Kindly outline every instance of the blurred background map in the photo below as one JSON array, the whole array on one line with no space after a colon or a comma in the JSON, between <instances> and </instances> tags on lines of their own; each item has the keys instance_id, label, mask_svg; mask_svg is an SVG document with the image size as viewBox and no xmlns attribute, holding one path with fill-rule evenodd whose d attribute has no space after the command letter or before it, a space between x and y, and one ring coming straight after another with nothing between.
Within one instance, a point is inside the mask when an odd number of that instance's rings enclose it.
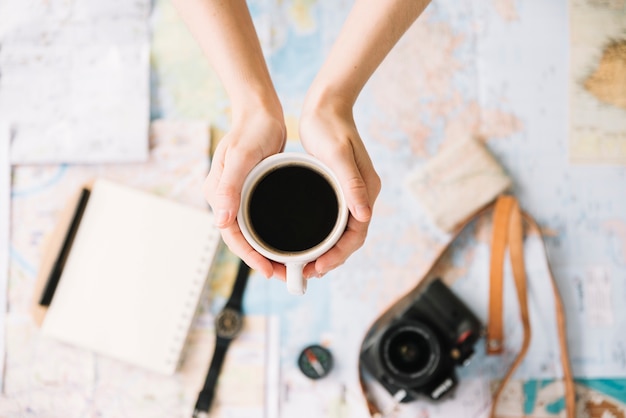
<instances>
[{"instance_id":1,"label":"blurred background map","mask_svg":"<svg viewBox=\"0 0 626 418\"><path fill-rule=\"evenodd\" d=\"M624 164L626 160L626 93L626 37L626 19L624 15L626 4L623 0L607 1L585 0L571 0L570 20L571 24L571 45L570 62L571 66L570 91L571 98L570 105L570 149L572 161L591 163L613 163Z\"/></svg>"},{"instance_id":2,"label":"blurred background map","mask_svg":"<svg viewBox=\"0 0 626 418\"><path fill-rule=\"evenodd\" d=\"M365 331L388 305L412 288L449 237L432 224L406 185L407 176L448 144L472 136L483 140L512 178L519 202L545 229L551 264L567 309L569 347L577 385L577 417L626 417L626 142L626 2L622 0L487 0L435 0L395 47L362 92L355 110L356 123L383 183L366 243L343 266L310 284L305 298L288 295L283 283L254 274L246 290L245 311L255 319L236 356L247 361L256 375L267 374L270 367L258 354L278 344L279 380L276 394L253 395L264 384L253 378L243 405L217 410L218 417L366 417L357 377L358 351ZM214 142L228 127L229 103L219 82L169 1L155 0L151 13L151 106L152 129L150 169L137 167L19 166L14 169L13 208L5 393L0 399L0 417L188 417L209 352L213 316L228 295L233 259L226 251L211 281L210 298L203 305L194 329L196 355L174 379L161 379L39 338L27 310L42 244L65 200L89 176L103 174L194 205L203 205L200 189L207 165L208 128L198 121L211 122ZM289 148L297 149L297 120L306 91L337 35L353 2L302 0L250 0L250 7L288 123ZM535 239L526 244L533 340L528 357L497 408L501 417L553 417L565 413L553 327L552 306L544 260ZM487 359L481 345L473 362L461 372L461 383L453 398L438 404L420 401L400 406L393 417L487 417L493 389L514 357L521 337L515 306L506 305L507 348L503 358ZM446 261L445 280L481 316L486 308L490 221L481 218L463 235ZM313 383L298 371L295 360L302 347L319 342L332 350L336 365L329 377ZM273 396L279 400L277 408L267 406Z\"/></svg>"}]
</instances>

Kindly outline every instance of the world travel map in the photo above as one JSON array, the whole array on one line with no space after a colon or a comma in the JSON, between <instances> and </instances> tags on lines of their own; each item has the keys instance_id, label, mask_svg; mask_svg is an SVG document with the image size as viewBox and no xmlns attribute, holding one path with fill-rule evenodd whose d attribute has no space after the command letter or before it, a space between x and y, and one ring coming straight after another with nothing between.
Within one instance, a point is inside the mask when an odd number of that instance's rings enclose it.
<instances>
[{"instance_id":1,"label":"world travel map","mask_svg":"<svg viewBox=\"0 0 626 418\"><path fill-rule=\"evenodd\" d=\"M359 344L370 323L391 303L411 288L449 238L432 224L406 184L406 178L448 144L468 136L481 137L513 180L513 191L523 207L538 220L548 238L549 257L566 306L572 366L577 377L578 417L624 416L626 401L626 314L623 302L626 294L626 197L623 192L625 151L617 140L575 142L595 119L573 119L582 93L582 106L592 106L599 124L620 131L626 110L606 99L593 76L613 57L611 41L623 33L624 1L519 2L514 0L466 1L440 0L433 3L389 55L363 91L354 111L357 125L384 183L366 244L341 267L311 284L305 298L290 297L281 282L253 275L246 293L245 310L252 318L269 317L273 320L254 320L237 358L247 360L257 375L269 367L259 356L271 341L279 344L280 377L272 416L361 417L366 415L356 376ZM184 370L174 380L158 379L66 347L41 342L29 322L27 308L44 236L50 229L67 196L90 175L106 175L191 204L204 205L199 190L206 168L206 139L199 128L164 125L155 127L151 159L157 166L138 175L131 167L90 169L78 166L27 166L14 168L11 259L5 392L0 401L0 412L13 416L80 416L85 413L104 416L187 416L201 374L191 375ZM350 8L352 2L292 1L277 2L258 0L249 3L286 116L290 149L297 149L297 120L304 95ZM216 132L228 129L229 104L220 84L168 0L157 0L151 12L152 119L209 120ZM551 311L549 294L543 294L545 263L531 238L526 247L535 334L530 354L498 407L502 416L557 416L563 413L563 393L550 336ZM461 372L461 382L453 399L437 404L421 401L399 407L396 417L485 417L488 413L492 390L519 346L515 306L506 311L511 345L503 359L486 359L480 345L472 363ZM486 306L485 279L490 227L486 218L466 232L449 259L446 280L477 312ZM212 316L228 293L231 258L226 252L212 282L211 299L205 303L193 334L201 353L190 364L206 364ZM337 366L325 380L313 383L302 376L294 361L302 348L316 341L331 349ZM257 395L262 384L241 370L230 375L231 383L249 379L243 400L225 396L222 416L258 416L269 402ZM593 37L594 53L583 53L585 71L575 67L580 39L586 42L577 17L591 12L615 18ZM578 70L587 76L583 79L571 76Z\"/></svg>"}]
</instances>

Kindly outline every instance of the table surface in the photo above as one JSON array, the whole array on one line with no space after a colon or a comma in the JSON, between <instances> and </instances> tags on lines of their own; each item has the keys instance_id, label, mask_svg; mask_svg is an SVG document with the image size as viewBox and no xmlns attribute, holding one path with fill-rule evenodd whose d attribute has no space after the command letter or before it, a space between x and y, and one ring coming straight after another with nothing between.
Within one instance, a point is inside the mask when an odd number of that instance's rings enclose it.
<instances>
[{"instance_id":1,"label":"table surface","mask_svg":"<svg viewBox=\"0 0 626 418\"><path fill-rule=\"evenodd\" d=\"M222 380L228 389L249 383L239 399L226 389L219 395L217 416L259 416L264 395L278 402L266 416L357 417L366 416L357 381L357 359L361 340L369 325L389 304L410 289L451 237L436 228L406 185L407 176L448 145L468 137L481 138L513 180L512 192L545 229L550 259L566 307L572 364L578 379L578 417L626 416L626 283L626 196L624 192L626 147L591 138L589 132L616 129L626 143L626 129L611 122L620 116L626 120L626 110L580 94L580 80L572 75L578 67L576 18L587 5L586 1L524 2L497 0L490 2L441 0L433 3L389 55L363 91L355 109L355 120L383 183L367 241L343 266L310 284L306 297L289 296L283 283L253 274L243 303L252 325L236 356L258 374L272 374L275 386L265 394L262 383L240 369ZM187 416L211 349L212 317L227 297L237 260L226 249L222 253L192 333L193 353L175 377L159 377L40 338L29 316L28 307L45 236L50 231L68 196L83 182L95 176L106 176L197 206L206 206L199 191L207 165L203 123L212 123L214 142L228 127L229 104L221 85L169 2L157 0L151 13L152 47L151 111L154 122L150 162L140 166L16 166L13 173L12 230L5 394L0 399L0 416L52 416ZM349 2L258 1L249 2L285 113L289 138L288 149L299 150L297 120L304 95L350 8ZM557 416L563 413L563 393L559 381L549 298L545 299L545 265L532 241L527 248L531 302L536 332L529 358L508 388L499 409L502 416ZM454 399L438 404L420 401L400 406L395 417L487 417L491 390L516 352L519 336L515 310L509 307L505 321L512 336L503 359L486 359L480 345L473 363L460 373L461 381ZM472 307L485 308L489 222L483 218L464 234L446 264L446 279ZM295 364L302 347L319 342L333 351L336 366L328 377L315 383L303 377ZM625 18L619 0L599 10ZM591 113L602 115L595 122L569 116ZM268 355L272 362L250 356L251 347Z\"/></svg>"}]
</instances>

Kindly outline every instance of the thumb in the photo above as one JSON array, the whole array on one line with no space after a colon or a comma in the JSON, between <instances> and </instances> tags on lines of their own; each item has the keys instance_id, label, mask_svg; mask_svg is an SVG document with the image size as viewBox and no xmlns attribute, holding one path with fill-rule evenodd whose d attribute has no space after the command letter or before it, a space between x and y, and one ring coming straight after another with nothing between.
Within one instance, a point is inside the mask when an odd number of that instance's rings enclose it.
<instances>
[{"instance_id":1,"label":"thumb","mask_svg":"<svg viewBox=\"0 0 626 418\"><path fill-rule=\"evenodd\" d=\"M369 200L366 184L358 171L352 174L353 175L343 182L342 187L346 196L349 209L355 219L360 222L367 222L371 219L372 211Z\"/></svg>"},{"instance_id":2,"label":"thumb","mask_svg":"<svg viewBox=\"0 0 626 418\"><path fill-rule=\"evenodd\" d=\"M216 224L218 228L224 228L230 225L235 221L239 207L243 183L247 175L252 169L258 161L253 155L242 152L233 152L231 149L230 154L226 156L223 169L213 197L213 206L216 216Z\"/></svg>"},{"instance_id":3,"label":"thumb","mask_svg":"<svg viewBox=\"0 0 626 418\"><path fill-rule=\"evenodd\" d=\"M347 202L350 212L355 219L360 222L367 222L371 219L372 211L367 186L352 155L350 158L340 159L333 158L329 163L329 167L334 171L339 181Z\"/></svg>"}]
</instances>

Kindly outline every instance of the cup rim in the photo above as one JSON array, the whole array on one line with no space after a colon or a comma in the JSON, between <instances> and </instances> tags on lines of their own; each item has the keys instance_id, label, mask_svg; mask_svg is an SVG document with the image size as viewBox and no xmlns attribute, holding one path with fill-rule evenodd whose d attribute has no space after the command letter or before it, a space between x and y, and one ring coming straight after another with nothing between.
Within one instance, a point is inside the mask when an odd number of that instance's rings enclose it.
<instances>
[{"instance_id":1,"label":"cup rim","mask_svg":"<svg viewBox=\"0 0 626 418\"><path fill-rule=\"evenodd\" d=\"M237 220L240 229L246 240L255 250L268 259L282 263L302 263L313 261L333 247L342 235L346 227L349 213L344 193L336 176L326 165L316 158L305 153L293 152L283 152L265 158L254 167L246 177L243 184ZM250 229L245 217L251 189L268 173L280 167L294 164L308 166L328 179L335 191L338 201L338 218L332 230L322 242L311 248L304 251L292 252L286 252L269 249L259 243Z\"/></svg>"}]
</instances>

